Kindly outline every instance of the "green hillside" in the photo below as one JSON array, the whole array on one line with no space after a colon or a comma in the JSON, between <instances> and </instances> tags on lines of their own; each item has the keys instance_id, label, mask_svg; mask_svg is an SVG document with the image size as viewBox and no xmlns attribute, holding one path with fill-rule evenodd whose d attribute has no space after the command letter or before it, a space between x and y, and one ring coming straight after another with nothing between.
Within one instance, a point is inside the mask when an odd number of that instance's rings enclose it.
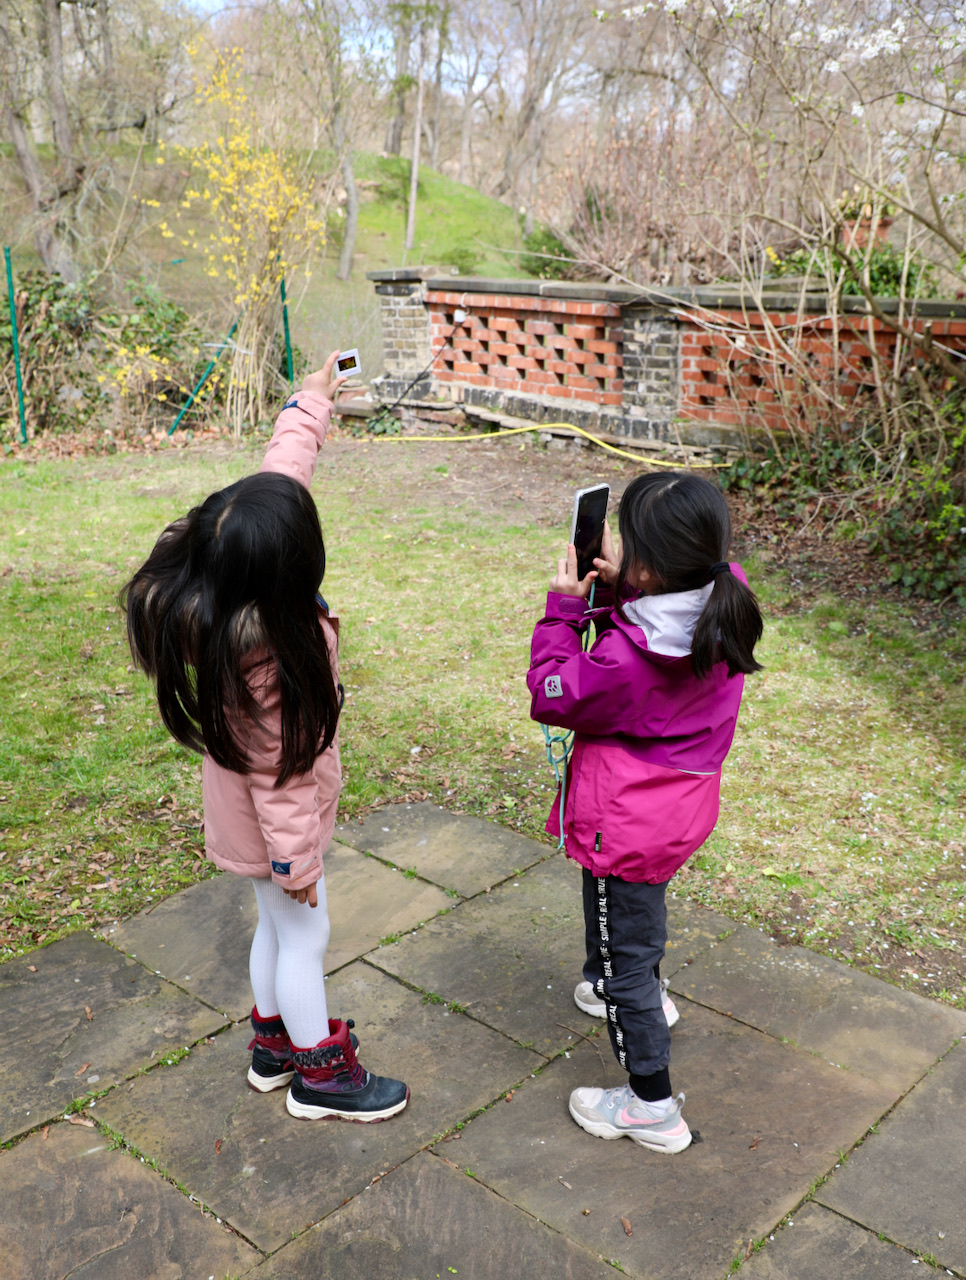
<instances>
[{"instance_id":1,"label":"green hillside","mask_svg":"<svg viewBox=\"0 0 966 1280\"><path fill-rule=\"evenodd\" d=\"M514 251L522 248L518 222L513 211L505 205L430 169L421 168L418 191L415 245L408 255L403 247L410 177L410 161L395 157L361 155L357 165L363 203L360 213L358 248L365 270L425 262L447 269L457 267L462 274L519 275Z\"/></svg>"}]
</instances>

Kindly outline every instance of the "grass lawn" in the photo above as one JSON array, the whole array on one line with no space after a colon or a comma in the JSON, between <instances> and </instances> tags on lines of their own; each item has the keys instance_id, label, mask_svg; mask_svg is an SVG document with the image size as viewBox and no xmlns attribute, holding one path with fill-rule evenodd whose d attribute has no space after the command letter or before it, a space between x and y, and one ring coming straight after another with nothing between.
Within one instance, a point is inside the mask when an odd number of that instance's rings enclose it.
<instances>
[{"instance_id":1,"label":"grass lawn","mask_svg":"<svg viewBox=\"0 0 966 1280\"><path fill-rule=\"evenodd\" d=\"M735 745L726 767L718 830L671 887L787 940L832 953L908 987L963 1005L966 994L966 959L960 945L966 906L966 698L962 678L966 624L870 590L862 602L840 600L776 564L752 527L739 532L747 568L765 608L764 675L749 679ZM260 449L222 444L67 462L0 461L0 957L6 958L71 931L125 915L209 873L201 851L199 762L166 737L146 681L131 670L116 593L165 523L209 492L256 467ZM518 441L406 446L341 437L325 447L315 485L330 557L324 592L342 619L344 819L385 802L414 796L491 817L539 839L552 796L551 776L524 682L530 636L565 529L567 492L602 477L619 489L634 468L576 449L555 454ZM530 501L531 490L553 483L552 501Z\"/></svg>"}]
</instances>

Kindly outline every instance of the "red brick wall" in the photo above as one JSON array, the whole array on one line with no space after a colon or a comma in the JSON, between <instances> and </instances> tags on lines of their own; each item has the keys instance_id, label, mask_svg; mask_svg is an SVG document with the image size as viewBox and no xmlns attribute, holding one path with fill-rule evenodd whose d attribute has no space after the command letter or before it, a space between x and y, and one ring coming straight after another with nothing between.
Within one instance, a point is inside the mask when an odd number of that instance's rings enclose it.
<instances>
[{"instance_id":1,"label":"red brick wall","mask_svg":"<svg viewBox=\"0 0 966 1280\"><path fill-rule=\"evenodd\" d=\"M875 396L876 380L873 351L888 369L893 369L899 342L899 370L906 368L911 357L907 345L894 331L877 322L846 314L838 317L838 357L835 352L835 324L830 316L769 315L768 324L760 314L731 311L704 314L702 323L681 317L681 368L680 413L683 418L725 425L781 427L827 411L828 397L857 403ZM966 321L934 319L932 323L934 339L959 352L966 352Z\"/></svg>"},{"instance_id":2,"label":"red brick wall","mask_svg":"<svg viewBox=\"0 0 966 1280\"><path fill-rule=\"evenodd\" d=\"M494 294L468 294L430 290L427 294L433 350L453 336L434 366L434 376L442 383L451 382L616 406L622 404L621 308L613 303ZM454 329L456 308L467 311L467 319Z\"/></svg>"}]
</instances>

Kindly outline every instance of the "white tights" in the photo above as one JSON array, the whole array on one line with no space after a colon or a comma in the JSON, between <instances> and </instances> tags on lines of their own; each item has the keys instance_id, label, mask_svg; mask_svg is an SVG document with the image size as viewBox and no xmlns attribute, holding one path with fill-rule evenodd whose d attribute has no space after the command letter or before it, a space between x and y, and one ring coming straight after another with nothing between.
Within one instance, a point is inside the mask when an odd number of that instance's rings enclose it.
<instances>
[{"instance_id":1,"label":"white tights","mask_svg":"<svg viewBox=\"0 0 966 1280\"><path fill-rule=\"evenodd\" d=\"M317 881L318 905L314 908L285 894L282 888L269 878L252 879L259 917L250 952L250 978L257 1009L262 1018L281 1016L295 1048L311 1048L329 1036L328 1016L323 973L323 961L330 934L324 878Z\"/></svg>"}]
</instances>

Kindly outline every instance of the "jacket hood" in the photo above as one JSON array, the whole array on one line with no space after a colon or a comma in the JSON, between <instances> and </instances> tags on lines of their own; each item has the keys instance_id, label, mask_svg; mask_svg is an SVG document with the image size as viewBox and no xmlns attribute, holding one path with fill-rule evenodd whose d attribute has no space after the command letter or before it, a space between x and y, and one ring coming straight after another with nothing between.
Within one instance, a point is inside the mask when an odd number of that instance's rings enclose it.
<instances>
[{"instance_id":1,"label":"jacket hood","mask_svg":"<svg viewBox=\"0 0 966 1280\"><path fill-rule=\"evenodd\" d=\"M623 611L626 620L643 631L648 651L666 657L677 658L690 656L693 636L698 620L713 589L714 584L710 583L700 588L684 592L643 595L624 604Z\"/></svg>"}]
</instances>

